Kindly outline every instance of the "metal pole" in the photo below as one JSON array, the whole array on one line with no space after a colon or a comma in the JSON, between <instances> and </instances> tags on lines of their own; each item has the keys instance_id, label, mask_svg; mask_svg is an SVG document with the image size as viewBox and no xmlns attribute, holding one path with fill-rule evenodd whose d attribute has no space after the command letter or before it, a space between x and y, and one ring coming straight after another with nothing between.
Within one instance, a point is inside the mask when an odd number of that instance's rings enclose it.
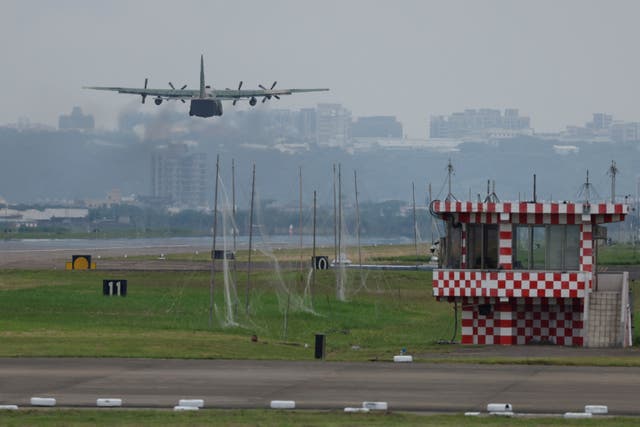
<instances>
[{"instance_id":1,"label":"metal pole","mask_svg":"<svg viewBox=\"0 0 640 427\"><path fill-rule=\"evenodd\" d=\"M336 269L337 275L337 298L342 301L344 298L344 289L342 263L343 260L342 257L342 209L341 170L341 165L339 162L338 167L338 237L338 254L336 260L338 268Z\"/></svg>"},{"instance_id":2,"label":"metal pole","mask_svg":"<svg viewBox=\"0 0 640 427\"><path fill-rule=\"evenodd\" d=\"M299 252L300 250L299 259L299 267L301 278L302 278L304 274L303 269L303 201L302 196L303 198L302 181L302 169L300 165L299 170Z\"/></svg>"},{"instance_id":3,"label":"metal pole","mask_svg":"<svg viewBox=\"0 0 640 427\"><path fill-rule=\"evenodd\" d=\"M342 261L342 249L341 245L342 241L342 203L341 180L341 165L339 162L338 167L338 256L337 261L340 262Z\"/></svg>"},{"instance_id":4,"label":"metal pole","mask_svg":"<svg viewBox=\"0 0 640 427\"><path fill-rule=\"evenodd\" d=\"M236 212L237 214L236 206L236 202L235 179L235 159L232 159L232 216L233 238L233 246L234 256L237 249L237 239L236 218ZM235 265L235 255L234 258L234 270L236 270Z\"/></svg>"},{"instance_id":5,"label":"metal pole","mask_svg":"<svg viewBox=\"0 0 640 427\"><path fill-rule=\"evenodd\" d=\"M360 227L360 220L359 201L358 194L357 173L354 169L354 180L355 192L356 214L356 225L357 237L358 253L358 257L359 269L362 270L361 242ZM362 275L362 273L359 274Z\"/></svg>"},{"instance_id":6,"label":"metal pole","mask_svg":"<svg viewBox=\"0 0 640 427\"><path fill-rule=\"evenodd\" d=\"M449 161L447 168L448 174L448 194L447 199L449 199L451 194L451 177L453 170L453 169L450 158Z\"/></svg>"},{"instance_id":7,"label":"metal pole","mask_svg":"<svg viewBox=\"0 0 640 427\"><path fill-rule=\"evenodd\" d=\"M214 192L214 210L213 233L211 257L210 293L209 316L209 327L213 327L213 312L214 300L215 278L215 255L216 247L217 225L217 213L218 209L217 205L218 199L219 164L219 155L218 153L216 163L215 189Z\"/></svg>"},{"instance_id":8,"label":"metal pole","mask_svg":"<svg viewBox=\"0 0 640 427\"><path fill-rule=\"evenodd\" d=\"M313 309L313 301L315 284L316 264L315 265L316 259L316 220L317 194L314 189L313 196L313 233L312 256L312 280L310 294L311 292L311 305Z\"/></svg>"},{"instance_id":9,"label":"metal pole","mask_svg":"<svg viewBox=\"0 0 640 427\"><path fill-rule=\"evenodd\" d=\"M234 284L237 284L237 266L236 262L237 248L237 232L238 232L236 220L236 216L237 212L236 207L235 175L235 159L232 159L232 223L233 245L233 270ZM234 304L234 313L237 314L238 304L238 299L236 294Z\"/></svg>"},{"instance_id":10,"label":"metal pole","mask_svg":"<svg viewBox=\"0 0 640 427\"><path fill-rule=\"evenodd\" d=\"M251 266L252 248L253 226L254 201L255 193L255 172L256 168L254 162L253 166L252 181L252 187L250 207L249 228L249 249L248 256L247 277L247 281L245 301L245 311L248 315L249 311L249 304L251 284Z\"/></svg>"},{"instance_id":11,"label":"metal pole","mask_svg":"<svg viewBox=\"0 0 640 427\"><path fill-rule=\"evenodd\" d=\"M419 253L418 254L417 232L417 222L416 211L415 190L415 185L413 181L412 184L412 191L413 213L413 220L414 242L416 261L416 266L418 263L418 259Z\"/></svg>"},{"instance_id":12,"label":"metal pole","mask_svg":"<svg viewBox=\"0 0 640 427\"><path fill-rule=\"evenodd\" d=\"M434 220L433 216L430 216L431 230L431 245L435 244L434 243ZM428 186L429 200L429 204L431 204L432 200L432 187L430 182ZM469 198L469 201L471 201L471 198ZM430 205L429 208L430 210Z\"/></svg>"},{"instance_id":13,"label":"metal pole","mask_svg":"<svg viewBox=\"0 0 640 427\"><path fill-rule=\"evenodd\" d=\"M337 254L337 207L336 184L336 166L337 165L333 164L333 194L334 226L334 262L337 262L338 259Z\"/></svg>"}]
</instances>

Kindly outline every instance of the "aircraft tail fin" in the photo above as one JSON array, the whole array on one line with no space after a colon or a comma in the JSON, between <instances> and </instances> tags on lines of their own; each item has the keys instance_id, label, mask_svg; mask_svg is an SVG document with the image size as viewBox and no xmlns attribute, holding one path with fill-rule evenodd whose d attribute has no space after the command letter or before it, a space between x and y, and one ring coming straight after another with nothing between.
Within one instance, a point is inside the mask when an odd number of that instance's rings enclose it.
<instances>
[{"instance_id":1,"label":"aircraft tail fin","mask_svg":"<svg viewBox=\"0 0 640 427\"><path fill-rule=\"evenodd\" d=\"M203 55L201 55L200 74L200 98L204 98L205 96L205 85L204 72Z\"/></svg>"}]
</instances>

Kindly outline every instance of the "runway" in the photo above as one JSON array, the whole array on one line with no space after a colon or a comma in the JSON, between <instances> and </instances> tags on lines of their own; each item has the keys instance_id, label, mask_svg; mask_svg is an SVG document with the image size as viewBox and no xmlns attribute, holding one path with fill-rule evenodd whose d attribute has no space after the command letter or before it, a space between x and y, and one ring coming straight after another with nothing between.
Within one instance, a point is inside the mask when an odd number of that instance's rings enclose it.
<instances>
[{"instance_id":1,"label":"runway","mask_svg":"<svg viewBox=\"0 0 640 427\"><path fill-rule=\"evenodd\" d=\"M123 407L171 408L182 398L204 399L207 408L266 408L271 400L295 400L297 409L341 409L348 406L360 406L363 401L387 401L391 410L448 412L485 411L487 403L511 403L517 413L560 413L583 410L585 404L608 405L610 414L640 415L637 397L640 392L640 368L567 367L559 366L440 364L423 363L403 364L381 363L297 362L269 361L186 360L64 358L2 358L0 362L0 404L15 404L28 407L30 397L56 397L58 406L72 407L95 406L96 398L123 398Z\"/></svg>"}]
</instances>

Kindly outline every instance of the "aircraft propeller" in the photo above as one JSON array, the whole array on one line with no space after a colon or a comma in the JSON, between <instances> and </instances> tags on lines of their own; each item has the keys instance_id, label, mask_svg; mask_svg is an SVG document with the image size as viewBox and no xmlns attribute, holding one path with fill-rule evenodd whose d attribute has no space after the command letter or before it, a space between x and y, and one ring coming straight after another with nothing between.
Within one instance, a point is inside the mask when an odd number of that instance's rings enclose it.
<instances>
[{"instance_id":1,"label":"aircraft propeller","mask_svg":"<svg viewBox=\"0 0 640 427\"><path fill-rule=\"evenodd\" d=\"M272 96L279 100L281 98L277 95L272 95L268 94L263 97L262 102L263 103L268 99L270 100ZM275 80L269 89L266 89L263 85L259 84L258 86L262 89L266 91L267 90L273 90L277 83Z\"/></svg>"},{"instance_id":2,"label":"aircraft propeller","mask_svg":"<svg viewBox=\"0 0 640 427\"><path fill-rule=\"evenodd\" d=\"M172 83L173 82L170 82L168 83L172 90L176 90L176 89ZM184 90L187 86L187 83L180 88L180 90ZM184 99L180 99L181 102L184 103L185 103Z\"/></svg>"},{"instance_id":3,"label":"aircraft propeller","mask_svg":"<svg viewBox=\"0 0 640 427\"><path fill-rule=\"evenodd\" d=\"M243 81L240 81L238 87L238 91L239 93L243 84ZM232 105L235 106L238 100L237 98L233 100Z\"/></svg>"},{"instance_id":4,"label":"aircraft propeller","mask_svg":"<svg viewBox=\"0 0 640 427\"><path fill-rule=\"evenodd\" d=\"M173 82L170 82L168 83L170 87L174 90L176 90L176 89L172 83ZM184 85L180 88L180 90L184 90L187 86L186 84Z\"/></svg>"},{"instance_id":5,"label":"aircraft propeller","mask_svg":"<svg viewBox=\"0 0 640 427\"><path fill-rule=\"evenodd\" d=\"M142 99L142 104L144 104L146 99L147 94L143 94L141 95ZM144 89L147 89L148 79L149 78L145 78Z\"/></svg>"}]
</instances>

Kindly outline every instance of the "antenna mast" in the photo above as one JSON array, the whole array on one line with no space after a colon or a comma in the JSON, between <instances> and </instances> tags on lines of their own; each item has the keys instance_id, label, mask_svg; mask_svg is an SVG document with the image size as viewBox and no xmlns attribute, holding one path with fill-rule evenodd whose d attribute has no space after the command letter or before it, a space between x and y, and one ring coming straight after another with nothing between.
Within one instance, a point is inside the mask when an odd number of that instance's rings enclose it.
<instances>
[{"instance_id":1,"label":"antenna mast","mask_svg":"<svg viewBox=\"0 0 640 427\"><path fill-rule=\"evenodd\" d=\"M447 167L448 179L447 177L448 183L448 194L445 200L448 201L455 200L457 201L456 197L452 194L452 189L451 191L452 183L452 176L454 172L454 169L450 159L449 159Z\"/></svg>"},{"instance_id":2,"label":"antenna mast","mask_svg":"<svg viewBox=\"0 0 640 427\"><path fill-rule=\"evenodd\" d=\"M611 179L611 204L615 203L615 190L616 176L619 171L619 170L616 165L616 162L612 160L611 165L609 168L608 173L610 175Z\"/></svg>"},{"instance_id":3,"label":"antenna mast","mask_svg":"<svg viewBox=\"0 0 640 427\"><path fill-rule=\"evenodd\" d=\"M594 186L589 179L589 172L587 169L586 174L586 182L582 185L578 194L579 200L584 194L584 203L589 203L592 197L601 198Z\"/></svg>"},{"instance_id":4,"label":"antenna mast","mask_svg":"<svg viewBox=\"0 0 640 427\"><path fill-rule=\"evenodd\" d=\"M495 180L492 181L488 180L487 183L487 196L484 201L486 203L499 203L500 201L495 191Z\"/></svg>"},{"instance_id":5,"label":"antenna mast","mask_svg":"<svg viewBox=\"0 0 640 427\"><path fill-rule=\"evenodd\" d=\"M589 170L587 170L586 173L586 181L584 185L585 191L585 196L586 202L588 202L590 198L590 189L591 185L589 181Z\"/></svg>"}]
</instances>

